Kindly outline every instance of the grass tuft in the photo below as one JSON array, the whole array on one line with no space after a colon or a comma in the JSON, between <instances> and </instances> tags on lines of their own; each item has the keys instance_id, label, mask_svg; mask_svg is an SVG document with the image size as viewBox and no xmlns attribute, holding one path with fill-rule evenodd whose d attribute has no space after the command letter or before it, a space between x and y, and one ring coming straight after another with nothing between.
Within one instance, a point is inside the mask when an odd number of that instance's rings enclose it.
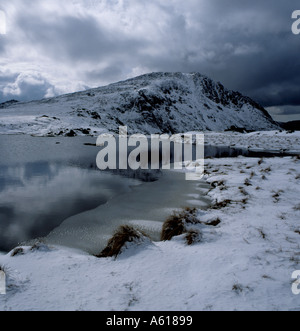
<instances>
[{"instance_id":1,"label":"grass tuft","mask_svg":"<svg viewBox=\"0 0 300 331\"><path fill-rule=\"evenodd\" d=\"M121 226L114 235L109 241L105 249L98 255L96 255L96 257L101 258L113 257L117 257L121 254L123 249L126 245L127 243L131 243L135 242L137 243L143 241L147 236L143 233L135 229L131 226L125 225L127 226Z\"/></svg>"},{"instance_id":2,"label":"grass tuft","mask_svg":"<svg viewBox=\"0 0 300 331\"><path fill-rule=\"evenodd\" d=\"M179 214L174 214L167 219L163 225L163 227L161 236L161 240L164 241L168 241L172 239L173 237L181 235L186 231L184 223L184 218Z\"/></svg>"},{"instance_id":3,"label":"grass tuft","mask_svg":"<svg viewBox=\"0 0 300 331\"><path fill-rule=\"evenodd\" d=\"M187 234L185 238L187 245L191 246L192 245L196 243L197 243L201 242L202 238L202 236L201 232L193 230L190 230Z\"/></svg>"},{"instance_id":4,"label":"grass tuft","mask_svg":"<svg viewBox=\"0 0 300 331\"><path fill-rule=\"evenodd\" d=\"M267 236L262 229L258 229L260 236L265 240Z\"/></svg>"},{"instance_id":5,"label":"grass tuft","mask_svg":"<svg viewBox=\"0 0 300 331\"><path fill-rule=\"evenodd\" d=\"M168 219L164 222L162 230L161 239L163 241L168 241L172 239L173 237L181 235L187 232L185 224L196 224L200 223L196 216L197 214L197 209L195 208L186 208L182 210L183 211L173 213Z\"/></svg>"},{"instance_id":6,"label":"grass tuft","mask_svg":"<svg viewBox=\"0 0 300 331\"><path fill-rule=\"evenodd\" d=\"M238 294L242 293L243 291L243 286L240 284L235 284L234 286L233 284L232 291L233 291L237 293Z\"/></svg>"},{"instance_id":7,"label":"grass tuft","mask_svg":"<svg viewBox=\"0 0 300 331\"><path fill-rule=\"evenodd\" d=\"M147 236L143 233L128 225L123 225L118 229L114 235L109 241L107 245L102 252L98 255L95 256L99 258L113 257L117 257L121 254L123 249L126 245L128 243L136 242L140 242Z\"/></svg>"},{"instance_id":8,"label":"grass tuft","mask_svg":"<svg viewBox=\"0 0 300 331\"><path fill-rule=\"evenodd\" d=\"M261 172L263 173L269 173L273 170L271 169L273 168L269 167L265 169L262 169Z\"/></svg>"}]
</instances>

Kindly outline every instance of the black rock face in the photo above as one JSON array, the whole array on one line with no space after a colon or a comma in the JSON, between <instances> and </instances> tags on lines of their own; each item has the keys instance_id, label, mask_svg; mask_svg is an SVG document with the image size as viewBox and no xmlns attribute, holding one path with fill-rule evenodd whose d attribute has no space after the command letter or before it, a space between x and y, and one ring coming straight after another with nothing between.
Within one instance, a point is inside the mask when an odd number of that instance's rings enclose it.
<instances>
[{"instance_id":1,"label":"black rock face","mask_svg":"<svg viewBox=\"0 0 300 331\"><path fill-rule=\"evenodd\" d=\"M0 103L0 108L5 108L11 105L18 103L20 101L14 100L10 100L3 103Z\"/></svg>"}]
</instances>

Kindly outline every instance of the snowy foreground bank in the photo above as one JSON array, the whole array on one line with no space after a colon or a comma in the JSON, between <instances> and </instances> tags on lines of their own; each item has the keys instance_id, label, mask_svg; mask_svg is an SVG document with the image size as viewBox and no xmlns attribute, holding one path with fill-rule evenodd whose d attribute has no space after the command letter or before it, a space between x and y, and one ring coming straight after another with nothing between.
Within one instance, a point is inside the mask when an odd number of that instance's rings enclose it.
<instances>
[{"instance_id":1,"label":"snowy foreground bank","mask_svg":"<svg viewBox=\"0 0 300 331\"><path fill-rule=\"evenodd\" d=\"M292 293L292 273L300 268L300 222L300 160L296 157L261 159L252 159L240 157L231 159L213 159L207 161L205 178L211 185L211 190L205 193L212 199L212 208L206 211L198 210L198 218L202 223L188 226L200 232L199 241L188 247L184 234L167 242L149 242L136 246L131 246L116 259L110 258L99 259L81 252L66 248L41 245L26 247L21 251L0 256L0 263L7 275L7 294L0 296L0 310L258 310L300 310L300 297ZM220 219L221 223L216 226L208 226L203 223Z\"/></svg>"}]
</instances>

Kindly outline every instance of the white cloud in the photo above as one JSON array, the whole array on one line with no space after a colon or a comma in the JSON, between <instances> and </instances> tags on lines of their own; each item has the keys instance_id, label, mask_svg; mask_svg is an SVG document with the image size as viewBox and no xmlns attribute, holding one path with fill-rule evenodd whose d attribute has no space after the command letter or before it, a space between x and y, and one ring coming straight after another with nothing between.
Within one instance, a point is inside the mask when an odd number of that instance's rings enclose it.
<instances>
[{"instance_id":1,"label":"white cloud","mask_svg":"<svg viewBox=\"0 0 300 331\"><path fill-rule=\"evenodd\" d=\"M26 101L29 101L33 99L40 99L51 96L55 96L55 87L50 85L47 80L42 77L40 73L20 73L16 78L16 79L11 82L5 84L2 88L2 97L6 99L18 99Z\"/></svg>"}]
</instances>

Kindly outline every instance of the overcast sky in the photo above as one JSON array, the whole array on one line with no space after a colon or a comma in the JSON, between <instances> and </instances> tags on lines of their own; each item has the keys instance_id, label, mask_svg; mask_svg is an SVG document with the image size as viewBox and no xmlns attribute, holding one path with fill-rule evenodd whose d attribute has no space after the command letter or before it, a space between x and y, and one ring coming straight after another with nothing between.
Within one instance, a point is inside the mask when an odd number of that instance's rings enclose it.
<instances>
[{"instance_id":1,"label":"overcast sky","mask_svg":"<svg viewBox=\"0 0 300 331\"><path fill-rule=\"evenodd\" d=\"M11 99L24 100L32 100L104 85L153 71L164 71L201 72L222 83L228 88L239 91L253 98L271 111L277 120L285 120L300 119L300 35L293 35L291 29L293 21L291 17L293 11L300 8L299 0L158 0L9 0L6 4L1 0L0 7L6 14L7 28L6 35L0 35L0 103Z\"/></svg>"}]
</instances>

